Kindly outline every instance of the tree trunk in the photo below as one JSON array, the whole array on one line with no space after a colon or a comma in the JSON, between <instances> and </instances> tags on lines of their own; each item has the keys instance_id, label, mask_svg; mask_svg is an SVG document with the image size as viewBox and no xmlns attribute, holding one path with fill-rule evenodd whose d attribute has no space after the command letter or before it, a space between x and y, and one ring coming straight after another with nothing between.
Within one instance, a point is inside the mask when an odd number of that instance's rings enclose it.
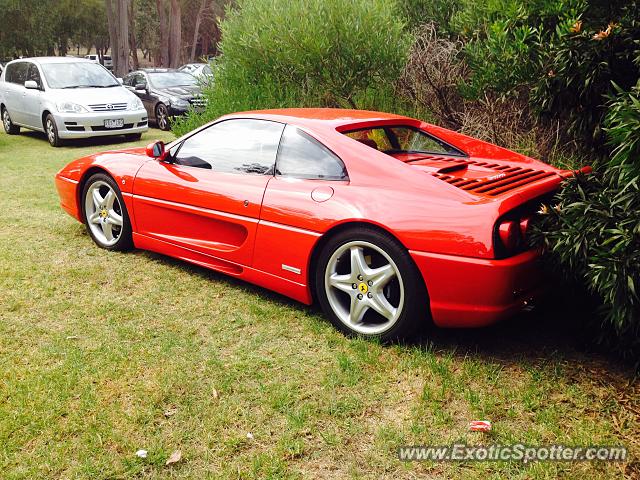
<instances>
[{"instance_id":1,"label":"tree trunk","mask_svg":"<svg viewBox=\"0 0 640 480\"><path fill-rule=\"evenodd\" d=\"M117 33L116 28L116 19L114 10L113 5L113 0L105 0L105 7L108 25L110 44L112 47L115 45ZM116 61L115 56L112 51L112 60L114 67ZM111 50L115 50L114 48ZM106 54L106 48L105 51Z\"/></svg>"},{"instance_id":2,"label":"tree trunk","mask_svg":"<svg viewBox=\"0 0 640 480\"><path fill-rule=\"evenodd\" d=\"M171 68L176 68L180 66L182 58L182 44L181 11L179 0L171 0L171 5L169 27L169 57L168 66Z\"/></svg>"},{"instance_id":3,"label":"tree trunk","mask_svg":"<svg viewBox=\"0 0 640 480\"><path fill-rule=\"evenodd\" d=\"M133 70L139 70L139 63L137 47L136 34L135 24L134 5L134 0L130 0L128 13L129 17L129 45L132 58L132 64Z\"/></svg>"},{"instance_id":4,"label":"tree trunk","mask_svg":"<svg viewBox=\"0 0 640 480\"><path fill-rule=\"evenodd\" d=\"M193 39L191 49L190 62L195 62L196 51L199 35L200 26L202 21L203 16L208 7L209 0L202 0L200 7L197 14L195 22Z\"/></svg>"},{"instance_id":5,"label":"tree trunk","mask_svg":"<svg viewBox=\"0 0 640 480\"><path fill-rule=\"evenodd\" d=\"M167 67L169 64L169 31L166 14L165 6L163 0L156 0L156 3L159 21L159 38L160 42L159 53L159 62L160 66Z\"/></svg>"},{"instance_id":6,"label":"tree trunk","mask_svg":"<svg viewBox=\"0 0 640 480\"><path fill-rule=\"evenodd\" d=\"M129 44L129 0L105 0L106 12L109 25L110 44L112 52L113 70L114 74L118 77L123 77L129 72L129 55L130 51Z\"/></svg>"}]
</instances>

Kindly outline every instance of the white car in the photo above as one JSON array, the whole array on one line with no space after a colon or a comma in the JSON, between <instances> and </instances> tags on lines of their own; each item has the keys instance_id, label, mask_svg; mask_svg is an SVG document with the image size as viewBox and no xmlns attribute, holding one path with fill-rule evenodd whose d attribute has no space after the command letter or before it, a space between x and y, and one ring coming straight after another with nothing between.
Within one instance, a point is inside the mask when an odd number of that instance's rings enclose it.
<instances>
[{"instance_id":1,"label":"white car","mask_svg":"<svg viewBox=\"0 0 640 480\"><path fill-rule=\"evenodd\" d=\"M123 87L120 81L101 65L84 59L59 57L42 57L16 60L8 63L0 77L0 112L5 131L9 134L18 134L22 127L46 133L49 143L55 147L60 146L65 139L123 135L129 140L139 139L142 133L148 130L148 116L141 99Z\"/></svg>"},{"instance_id":2,"label":"white car","mask_svg":"<svg viewBox=\"0 0 640 480\"><path fill-rule=\"evenodd\" d=\"M209 83L213 80L214 76L213 70L209 64L203 63L193 63L191 64L186 64L180 67L178 71L189 73L200 80L203 83Z\"/></svg>"},{"instance_id":3,"label":"white car","mask_svg":"<svg viewBox=\"0 0 640 480\"><path fill-rule=\"evenodd\" d=\"M113 64L111 56L105 55L102 58L102 63L100 59L99 55L95 54L89 54L91 55L87 55L83 58L90 60L95 63L101 63L106 67L107 69L112 70L113 66Z\"/></svg>"}]
</instances>

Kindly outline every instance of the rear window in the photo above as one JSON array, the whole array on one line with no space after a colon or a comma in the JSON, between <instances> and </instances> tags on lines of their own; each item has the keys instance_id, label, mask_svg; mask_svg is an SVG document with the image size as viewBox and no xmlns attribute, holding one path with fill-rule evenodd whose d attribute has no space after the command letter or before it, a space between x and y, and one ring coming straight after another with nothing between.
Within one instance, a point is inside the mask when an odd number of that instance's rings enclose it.
<instances>
[{"instance_id":1,"label":"rear window","mask_svg":"<svg viewBox=\"0 0 640 480\"><path fill-rule=\"evenodd\" d=\"M385 126L383 127L375 127L342 132L347 136L364 144L385 153L391 154L406 153L417 153L460 156L465 156L464 152L437 138L417 128L410 126Z\"/></svg>"}]
</instances>

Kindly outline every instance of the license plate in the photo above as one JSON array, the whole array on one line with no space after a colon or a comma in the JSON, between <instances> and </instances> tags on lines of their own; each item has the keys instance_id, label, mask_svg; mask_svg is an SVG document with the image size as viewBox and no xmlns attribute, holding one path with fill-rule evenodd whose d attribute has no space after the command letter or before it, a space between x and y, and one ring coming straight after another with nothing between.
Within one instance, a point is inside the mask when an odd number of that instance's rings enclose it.
<instances>
[{"instance_id":1,"label":"license plate","mask_svg":"<svg viewBox=\"0 0 640 480\"><path fill-rule=\"evenodd\" d=\"M109 129L118 128L122 128L124 125L124 120L122 119L106 119L108 120L104 120L104 127Z\"/></svg>"}]
</instances>

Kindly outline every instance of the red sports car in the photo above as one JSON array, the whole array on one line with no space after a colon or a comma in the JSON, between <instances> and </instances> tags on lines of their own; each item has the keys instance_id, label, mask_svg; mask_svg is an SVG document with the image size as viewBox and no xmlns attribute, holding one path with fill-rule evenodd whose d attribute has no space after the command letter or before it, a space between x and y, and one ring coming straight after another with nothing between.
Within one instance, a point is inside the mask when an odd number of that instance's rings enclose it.
<instances>
[{"instance_id":1,"label":"red sports car","mask_svg":"<svg viewBox=\"0 0 640 480\"><path fill-rule=\"evenodd\" d=\"M74 160L55 176L62 207L82 223L98 246L110 250L125 250L134 247L155 251L235 276L311 305L316 299L336 327L344 332L391 339L408 336L429 319L441 327L475 327L489 324L522 309L541 287L537 266L538 252L527 248L525 239L530 221L545 197L554 193L569 173L491 144L414 119L386 113L332 109L289 109L238 113L222 117L166 145L160 142L141 148L101 153Z\"/></svg>"}]
</instances>

